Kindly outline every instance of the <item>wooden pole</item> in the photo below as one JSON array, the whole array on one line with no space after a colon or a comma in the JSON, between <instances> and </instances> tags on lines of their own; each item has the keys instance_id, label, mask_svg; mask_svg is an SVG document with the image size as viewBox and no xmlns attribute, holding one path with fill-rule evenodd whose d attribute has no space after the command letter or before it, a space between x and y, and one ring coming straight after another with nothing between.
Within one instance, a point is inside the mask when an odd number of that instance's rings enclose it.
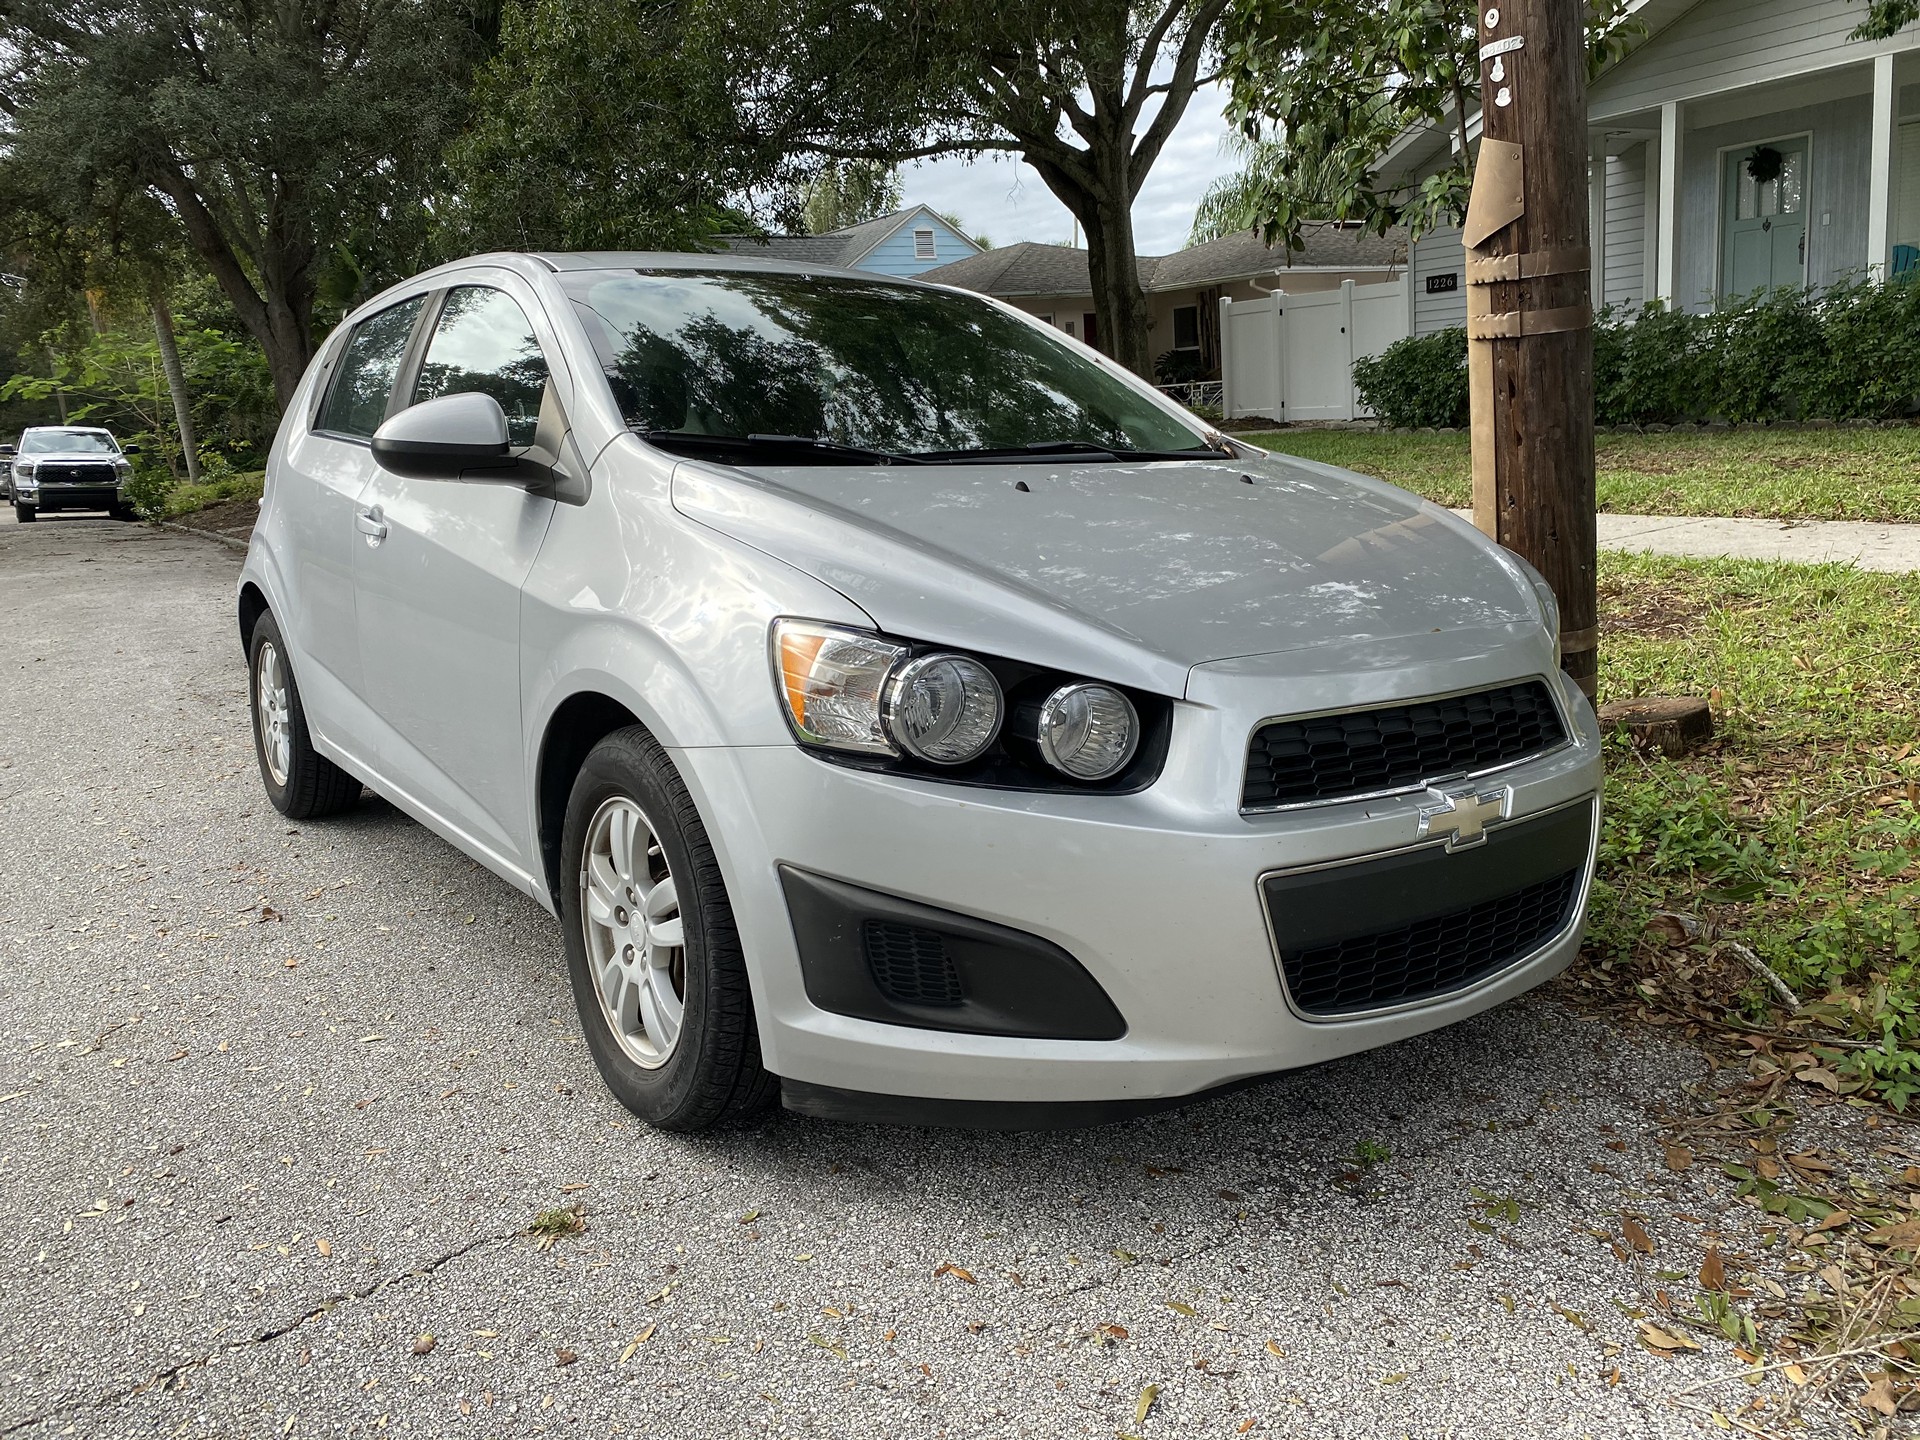
<instances>
[{"instance_id":1,"label":"wooden pole","mask_svg":"<svg viewBox=\"0 0 1920 1440\"><path fill-rule=\"evenodd\" d=\"M1586 69L1582 0L1480 0L1482 139L1466 228L1475 524L1532 563L1553 586L1562 614L1562 664L1591 698L1595 691L1597 628L1593 369L1585 103Z\"/></svg>"}]
</instances>

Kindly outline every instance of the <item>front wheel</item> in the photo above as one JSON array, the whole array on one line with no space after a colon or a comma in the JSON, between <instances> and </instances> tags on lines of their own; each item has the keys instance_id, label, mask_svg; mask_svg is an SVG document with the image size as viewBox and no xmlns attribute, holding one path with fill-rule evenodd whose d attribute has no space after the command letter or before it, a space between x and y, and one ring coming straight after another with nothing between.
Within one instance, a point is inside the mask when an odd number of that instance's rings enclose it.
<instances>
[{"instance_id":1,"label":"front wheel","mask_svg":"<svg viewBox=\"0 0 1920 1440\"><path fill-rule=\"evenodd\" d=\"M572 987L588 1045L605 1082L624 1106L659 1129L695 1132L752 1114L773 1099L775 1080L763 1069L743 954L721 874L702 821L666 753L645 729L633 726L606 737L589 754L572 789L563 831L561 904Z\"/></svg>"},{"instance_id":2,"label":"front wheel","mask_svg":"<svg viewBox=\"0 0 1920 1440\"><path fill-rule=\"evenodd\" d=\"M361 783L314 749L283 638L270 612L257 620L249 643L251 712L260 772L269 800L280 813L292 819L318 818L352 808L360 797Z\"/></svg>"},{"instance_id":3,"label":"front wheel","mask_svg":"<svg viewBox=\"0 0 1920 1440\"><path fill-rule=\"evenodd\" d=\"M34 522L37 518L38 507L33 505L25 505L15 500L14 507L17 521L22 524Z\"/></svg>"},{"instance_id":4,"label":"front wheel","mask_svg":"<svg viewBox=\"0 0 1920 1440\"><path fill-rule=\"evenodd\" d=\"M136 520L138 516L136 509L132 504L122 501L116 501L109 505L109 517L115 521L128 522Z\"/></svg>"}]
</instances>

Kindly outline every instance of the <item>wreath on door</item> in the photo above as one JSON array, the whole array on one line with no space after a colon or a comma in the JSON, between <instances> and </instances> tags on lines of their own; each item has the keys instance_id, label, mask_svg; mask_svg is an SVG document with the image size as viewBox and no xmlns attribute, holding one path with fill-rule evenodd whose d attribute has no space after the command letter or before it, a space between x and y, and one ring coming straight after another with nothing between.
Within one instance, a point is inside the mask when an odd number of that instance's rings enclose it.
<instances>
[{"instance_id":1,"label":"wreath on door","mask_svg":"<svg viewBox=\"0 0 1920 1440\"><path fill-rule=\"evenodd\" d=\"M1780 151L1770 146L1762 146L1757 148L1746 158L1745 165L1748 174L1757 184L1765 184L1778 178L1783 168L1783 157Z\"/></svg>"}]
</instances>

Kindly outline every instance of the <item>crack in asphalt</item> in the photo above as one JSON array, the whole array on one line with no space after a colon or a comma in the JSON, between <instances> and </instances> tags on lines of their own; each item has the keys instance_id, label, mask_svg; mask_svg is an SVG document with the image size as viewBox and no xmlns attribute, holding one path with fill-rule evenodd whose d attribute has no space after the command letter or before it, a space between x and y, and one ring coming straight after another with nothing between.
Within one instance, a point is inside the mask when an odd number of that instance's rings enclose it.
<instances>
[{"instance_id":1,"label":"crack in asphalt","mask_svg":"<svg viewBox=\"0 0 1920 1440\"><path fill-rule=\"evenodd\" d=\"M155 1388L168 1389L185 1374L206 1367L220 1356L267 1344L294 1333L307 1323L346 1304L367 1300L394 1285L430 1276L449 1263L487 1245L509 1241L527 1233L524 1229L484 1235L403 1272L384 1276L361 1288L337 1293L313 1305L287 1323L227 1342L155 1373L143 1382L118 1388L91 1399L69 1401L0 1427L0 1437L12 1435L57 1419L107 1407Z\"/></svg>"}]
</instances>

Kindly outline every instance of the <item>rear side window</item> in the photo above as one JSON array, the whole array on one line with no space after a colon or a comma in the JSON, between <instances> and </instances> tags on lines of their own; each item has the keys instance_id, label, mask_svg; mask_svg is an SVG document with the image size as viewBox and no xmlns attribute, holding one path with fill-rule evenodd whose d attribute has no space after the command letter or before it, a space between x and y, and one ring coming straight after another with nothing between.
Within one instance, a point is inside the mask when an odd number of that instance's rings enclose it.
<instances>
[{"instance_id":1,"label":"rear side window","mask_svg":"<svg viewBox=\"0 0 1920 1440\"><path fill-rule=\"evenodd\" d=\"M367 318L357 325L347 345L316 424L316 429L369 439L385 417L391 393L403 359L408 340L425 297L413 297Z\"/></svg>"},{"instance_id":2,"label":"rear side window","mask_svg":"<svg viewBox=\"0 0 1920 1440\"><path fill-rule=\"evenodd\" d=\"M519 449L532 443L550 367L523 309L504 292L487 287L465 286L450 290L438 319L412 394L412 404L452 394L475 392L493 395L506 415L510 445Z\"/></svg>"}]
</instances>

